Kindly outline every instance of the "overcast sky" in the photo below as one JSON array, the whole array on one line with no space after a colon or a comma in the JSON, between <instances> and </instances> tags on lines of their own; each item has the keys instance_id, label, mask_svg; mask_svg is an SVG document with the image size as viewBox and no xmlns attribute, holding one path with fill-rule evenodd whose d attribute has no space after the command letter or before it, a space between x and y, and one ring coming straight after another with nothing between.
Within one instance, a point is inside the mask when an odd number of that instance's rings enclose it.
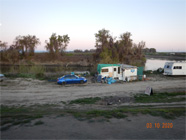
<instances>
[{"instance_id":1,"label":"overcast sky","mask_svg":"<svg viewBox=\"0 0 186 140\"><path fill-rule=\"evenodd\" d=\"M186 0L0 0L0 41L6 42L10 45L12 44L16 36L21 35L36 35L36 37L40 39L41 45L37 47L37 50L45 50L45 40L48 40L52 33L56 33L58 35L68 34L70 38L70 42L66 50L82 49L82 50L95 48L95 33L104 28L110 31L111 35L119 37L121 33L131 32L133 41L135 44L143 40L146 42L146 48L156 48L157 51L186 51Z\"/></svg>"}]
</instances>

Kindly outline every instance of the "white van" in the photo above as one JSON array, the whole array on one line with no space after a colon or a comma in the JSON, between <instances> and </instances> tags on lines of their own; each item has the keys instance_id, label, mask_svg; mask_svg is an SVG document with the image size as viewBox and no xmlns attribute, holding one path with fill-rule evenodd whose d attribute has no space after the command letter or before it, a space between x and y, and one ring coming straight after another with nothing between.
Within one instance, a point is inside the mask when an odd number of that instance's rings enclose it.
<instances>
[{"instance_id":1,"label":"white van","mask_svg":"<svg viewBox=\"0 0 186 140\"><path fill-rule=\"evenodd\" d=\"M186 62L166 62L164 66L164 73L162 74L167 75L186 75Z\"/></svg>"}]
</instances>

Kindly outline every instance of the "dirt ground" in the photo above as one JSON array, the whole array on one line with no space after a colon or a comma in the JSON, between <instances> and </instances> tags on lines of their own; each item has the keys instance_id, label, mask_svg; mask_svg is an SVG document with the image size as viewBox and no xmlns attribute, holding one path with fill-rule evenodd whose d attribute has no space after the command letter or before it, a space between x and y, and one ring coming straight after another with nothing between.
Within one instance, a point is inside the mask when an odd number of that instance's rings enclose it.
<instances>
[{"instance_id":1,"label":"dirt ground","mask_svg":"<svg viewBox=\"0 0 186 140\"><path fill-rule=\"evenodd\" d=\"M31 121L31 123L12 126L9 130L1 131L1 139L185 139L186 137L185 116L181 116L174 119L165 119L161 117L141 114L134 115L128 114L127 118L120 118L122 119L113 118L106 121L100 118L94 118L90 120L79 120L71 115L63 116L58 116L54 115L47 116ZM154 92L164 92L185 91L186 87L186 81L185 77L167 77L160 75L149 77L147 81L125 82L116 83L111 85L98 83L91 83L88 77L88 83L81 85L79 84L62 86L53 82L19 78L13 79L7 78L5 81L1 82L1 97L0 104L10 106L14 105L17 106L24 105L28 106L36 104L63 104L60 102L67 102L76 99L90 97L105 97L114 96L118 98L121 97L128 97L126 99L130 100L133 95L136 94L144 93L147 86L152 87ZM163 123L172 123L174 128L162 128ZM44 123L40 125L33 124L37 121L41 121ZM147 128L146 123L152 123L152 128ZM155 128L155 123L160 123L160 128ZM180 107L179 103L172 104L173 107L177 105ZM182 107L186 102L181 102ZM96 106L96 109L100 109L100 106ZM163 102L158 105L165 105ZM80 105L78 109L83 108ZM108 105L107 109L111 107ZM77 110L78 105L76 107ZM90 109L89 105L88 109Z\"/></svg>"},{"instance_id":2,"label":"dirt ground","mask_svg":"<svg viewBox=\"0 0 186 140\"><path fill-rule=\"evenodd\" d=\"M22 105L45 104L56 104L64 101L64 102L80 98L93 97L117 96L124 97L130 97L136 94L140 93L144 93L147 86L152 87L154 92L168 92L181 91L185 91L186 87L186 77L167 77L159 75L155 77L148 77L148 81L124 82L116 83L111 85L98 83L91 83L89 77L87 83L82 85L79 84L62 86L55 83L57 82L42 81L34 79L25 79L21 78L11 79L7 78L7 79L0 83L1 85L1 97L0 104L7 105Z\"/></svg>"}]
</instances>

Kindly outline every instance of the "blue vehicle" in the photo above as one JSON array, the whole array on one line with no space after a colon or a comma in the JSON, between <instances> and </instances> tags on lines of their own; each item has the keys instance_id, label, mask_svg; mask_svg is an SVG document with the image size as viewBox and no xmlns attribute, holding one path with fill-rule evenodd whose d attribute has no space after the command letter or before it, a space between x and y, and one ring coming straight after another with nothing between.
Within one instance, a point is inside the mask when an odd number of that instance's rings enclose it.
<instances>
[{"instance_id":1,"label":"blue vehicle","mask_svg":"<svg viewBox=\"0 0 186 140\"><path fill-rule=\"evenodd\" d=\"M5 78L4 74L0 74L0 82L2 82Z\"/></svg>"},{"instance_id":2,"label":"blue vehicle","mask_svg":"<svg viewBox=\"0 0 186 140\"><path fill-rule=\"evenodd\" d=\"M64 85L67 84L73 84L78 83L82 84L87 82L87 79L83 77L79 77L75 75L66 75L57 79L57 83L60 84Z\"/></svg>"}]
</instances>

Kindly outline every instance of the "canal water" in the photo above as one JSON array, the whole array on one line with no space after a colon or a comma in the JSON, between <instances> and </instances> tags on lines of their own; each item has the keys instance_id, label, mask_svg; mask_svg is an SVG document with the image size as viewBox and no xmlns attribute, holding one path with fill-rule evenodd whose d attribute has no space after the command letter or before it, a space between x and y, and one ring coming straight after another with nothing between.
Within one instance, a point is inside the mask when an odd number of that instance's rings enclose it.
<instances>
[{"instance_id":1,"label":"canal water","mask_svg":"<svg viewBox=\"0 0 186 140\"><path fill-rule=\"evenodd\" d=\"M173 60L169 60L155 59L147 59L146 61L145 68L143 69L148 70L157 70L159 68L164 68L165 63L168 62L186 62L185 60L179 61Z\"/></svg>"},{"instance_id":2,"label":"canal water","mask_svg":"<svg viewBox=\"0 0 186 140\"><path fill-rule=\"evenodd\" d=\"M159 68L164 68L164 64L167 62L177 62L172 60L168 60L154 59L147 59L146 61L145 68L143 69L148 70L157 70Z\"/></svg>"}]
</instances>

